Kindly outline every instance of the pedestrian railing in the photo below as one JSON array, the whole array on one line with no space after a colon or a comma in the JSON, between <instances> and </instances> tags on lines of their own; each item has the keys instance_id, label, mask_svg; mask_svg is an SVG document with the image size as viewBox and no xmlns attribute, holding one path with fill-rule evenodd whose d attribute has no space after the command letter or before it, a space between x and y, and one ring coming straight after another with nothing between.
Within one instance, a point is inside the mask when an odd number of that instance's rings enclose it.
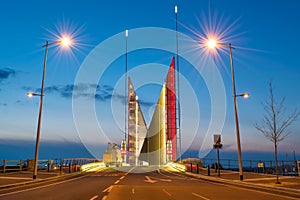
<instances>
[{"instance_id":1,"label":"pedestrian railing","mask_svg":"<svg viewBox=\"0 0 300 200\"><path fill-rule=\"evenodd\" d=\"M80 171L82 165L94 162L98 162L100 160L89 158L70 158L66 159L54 159L42 160L38 160L38 165L37 167L38 171L44 171L51 172L55 171L66 172L70 173ZM21 171L33 171L34 167L34 159L20 160L9 160L3 159L5 160L0 160L0 173L14 172Z\"/></svg>"},{"instance_id":2,"label":"pedestrian railing","mask_svg":"<svg viewBox=\"0 0 300 200\"><path fill-rule=\"evenodd\" d=\"M239 169L238 160L228 159L220 159L220 164L218 167L218 163L217 159L211 158L204 158L197 162L186 162L185 164L187 168L187 171L198 173L200 168L201 169L207 169L208 168L217 170L219 168L223 170L226 170L239 171ZM243 171L245 172L249 172L269 174L275 174L276 172L275 167L276 169L275 161L271 160L264 161L262 160L244 160L242 161L243 167ZM298 175L297 162L296 160L279 160L278 163L278 174L283 175L292 176L296 176Z\"/></svg>"}]
</instances>

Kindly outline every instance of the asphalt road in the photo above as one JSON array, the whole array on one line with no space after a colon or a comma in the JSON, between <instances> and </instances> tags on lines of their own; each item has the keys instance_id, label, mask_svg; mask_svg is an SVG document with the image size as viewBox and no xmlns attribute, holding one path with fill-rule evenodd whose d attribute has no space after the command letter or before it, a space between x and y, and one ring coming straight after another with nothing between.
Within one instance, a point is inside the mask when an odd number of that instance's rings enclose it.
<instances>
[{"instance_id":1,"label":"asphalt road","mask_svg":"<svg viewBox=\"0 0 300 200\"><path fill-rule=\"evenodd\" d=\"M103 171L88 174L70 179L58 181L53 183L46 183L16 188L4 192L0 191L0 199L4 199L8 200L13 199L58 199L103 200L135 199L140 200L146 199L153 200L169 199L188 200L194 199L203 200L244 199L258 199L271 200L296 199L294 198L252 190L216 183L209 182L188 177L169 169L157 170L153 167L149 173L149 167L124 167L122 168L112 169L110 168Z\"/></svg>"}]
</instances>

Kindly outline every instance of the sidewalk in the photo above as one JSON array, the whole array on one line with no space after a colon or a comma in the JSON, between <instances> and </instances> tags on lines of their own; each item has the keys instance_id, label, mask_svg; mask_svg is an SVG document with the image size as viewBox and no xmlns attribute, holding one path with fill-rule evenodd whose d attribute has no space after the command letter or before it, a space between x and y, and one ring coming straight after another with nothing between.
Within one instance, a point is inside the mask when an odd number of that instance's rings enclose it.
<instances>
[{"instance_id":1,"label":"sidewalk","mask_svg":"<svg viewBox=\"0 0 300 200\"><path fill-rule=\"evenodd\" d=\"M60 173L59 169L53 170L49 172L45 171L38 171L37 175L37 179L35 180L32 179L33 175L33 171L20 171L16 172L0 173L0 190L6 188L33 183L39 182L48 181L59 179L63 179L69 177L73 177L89 171L89 172L102 170L106 169L106 167L104 163L100 162L96 162L94 163L86 164L83 166L81 166L81 170L75 170L75 172L73 168L70 172L70 168L64 168Z\"/></svg>"},{"instance_id":2,"label":"sidewalk","mask_svg":"<svg viewBox=\"0 0 300 200\"><path fill-rule=\"evenodd\" d=\"M256 189L263 191L270 191L282 194L300 198L300 176L279 176L279 180L282 184L275 184L276 179L276 175L254 173L246 172L243 173L244 178L243 182L239 180L239 172L225 170L221 170L219 178L218 173L214 170L210 170L210 176L208 176L207 169L199 170L199 174L196 173L186 172L186 174L193 177L202 179L210 181L218 182L242 187Z\"/></svg>"},{"instance_id":3,"label":"sidewalk","mask_svg":"<svg viewBox=\"0 0 300 200\"><path fill-rule=\"evenodd\" d=\"M60 175L59 171L49 172L38 172L36 181L32 179L33 173L34 172L26 171L20 171L22 172L18 172L2 173L0 175L0 189L6 188L19 185L27 184L39 181L43 181L57 178L64 177L69 174L64 173L63 175Z\"/></svg>"}]
</instances>

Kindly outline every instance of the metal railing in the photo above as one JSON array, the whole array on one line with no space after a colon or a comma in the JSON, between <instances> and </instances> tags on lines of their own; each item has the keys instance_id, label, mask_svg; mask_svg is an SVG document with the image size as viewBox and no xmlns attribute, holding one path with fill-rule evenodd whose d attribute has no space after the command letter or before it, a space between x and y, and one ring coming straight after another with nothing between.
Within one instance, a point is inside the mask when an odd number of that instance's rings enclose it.
<instances>
[{"instance_id":1,"label":"metal railing","mask_svg":"<svg viewBox=\"0 0 300 200\"><path fill-rule=\"evenodd\" d=\"M80 171L82 165L90 163L99 161L100 160L89 158L75 158L59 159L55 158L57 159L39 160L38 161L38 171L42 171L53 172L55 171L66 172L70 173ZM34 163L34 159L20 160L9 160L3 159L5 160L0 160L0 173L14 172L21 171L33 171Z\"/></svg>"},{"instance_id":2,"label":"metal railing","mask_svg":"<svg viewBox=\"0 0 300 200\"><path fill-rule=\"evenodd\" d=\"M244 160L242 161L243 165L243 171L246 172L262 173L267 174L275 174L275 161L271 160ZM279 160L278 163L278 175L295 176L299 176L297 166L297 161L295 160ZM198 172L199 168L207 168L214 169L218 168L218 163L217 159L213 158L203 158L197 163L193 163L189 162L185 163L188 169L188 171L194 172ZM220 159L220 169L226 170L239 171L238 160L230 159Z\"/></svg>"}]
</instances>

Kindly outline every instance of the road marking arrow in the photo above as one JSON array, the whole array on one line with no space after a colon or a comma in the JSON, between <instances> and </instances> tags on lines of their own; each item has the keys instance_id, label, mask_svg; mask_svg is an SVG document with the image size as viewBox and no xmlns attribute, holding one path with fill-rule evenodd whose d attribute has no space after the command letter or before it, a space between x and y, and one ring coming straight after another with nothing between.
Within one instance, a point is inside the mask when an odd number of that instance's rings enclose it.
<instances>
[{"instance_id":1,"label":"road marking arrow","mask_svg":"<svg viewBox=\"0 0 300 200\"><path fill-rule=\"evenodd\" d=\"M167 182L171 182L173 180L169 179L157 179L160 181Z\"/></svg>"},{"instance_id":2,"label":"road marking arrow","mask_svg":"<svg viewBox=\"0 0 300 200\"><path fill-rule=\"evenodd\" d=\"M151 179L149 176L145 176L145 178L148 180L144 180L145 182L154 183L158 181L152 180Z\"/></svg>"},{"instance_id":3,"label":"road marking arrow","mask_svg":"<svg viewBox=\"0 0 300 200\"><path fill-rule=\"evenodd\" d=\"M152 180L149 176L145 176L145 178L148 180L144 180L145 182L154 183L159 181L166 182L170 182L173 180L169 179L161 179L153 177L152 176Z\"/></svg>"}]
</instances>

